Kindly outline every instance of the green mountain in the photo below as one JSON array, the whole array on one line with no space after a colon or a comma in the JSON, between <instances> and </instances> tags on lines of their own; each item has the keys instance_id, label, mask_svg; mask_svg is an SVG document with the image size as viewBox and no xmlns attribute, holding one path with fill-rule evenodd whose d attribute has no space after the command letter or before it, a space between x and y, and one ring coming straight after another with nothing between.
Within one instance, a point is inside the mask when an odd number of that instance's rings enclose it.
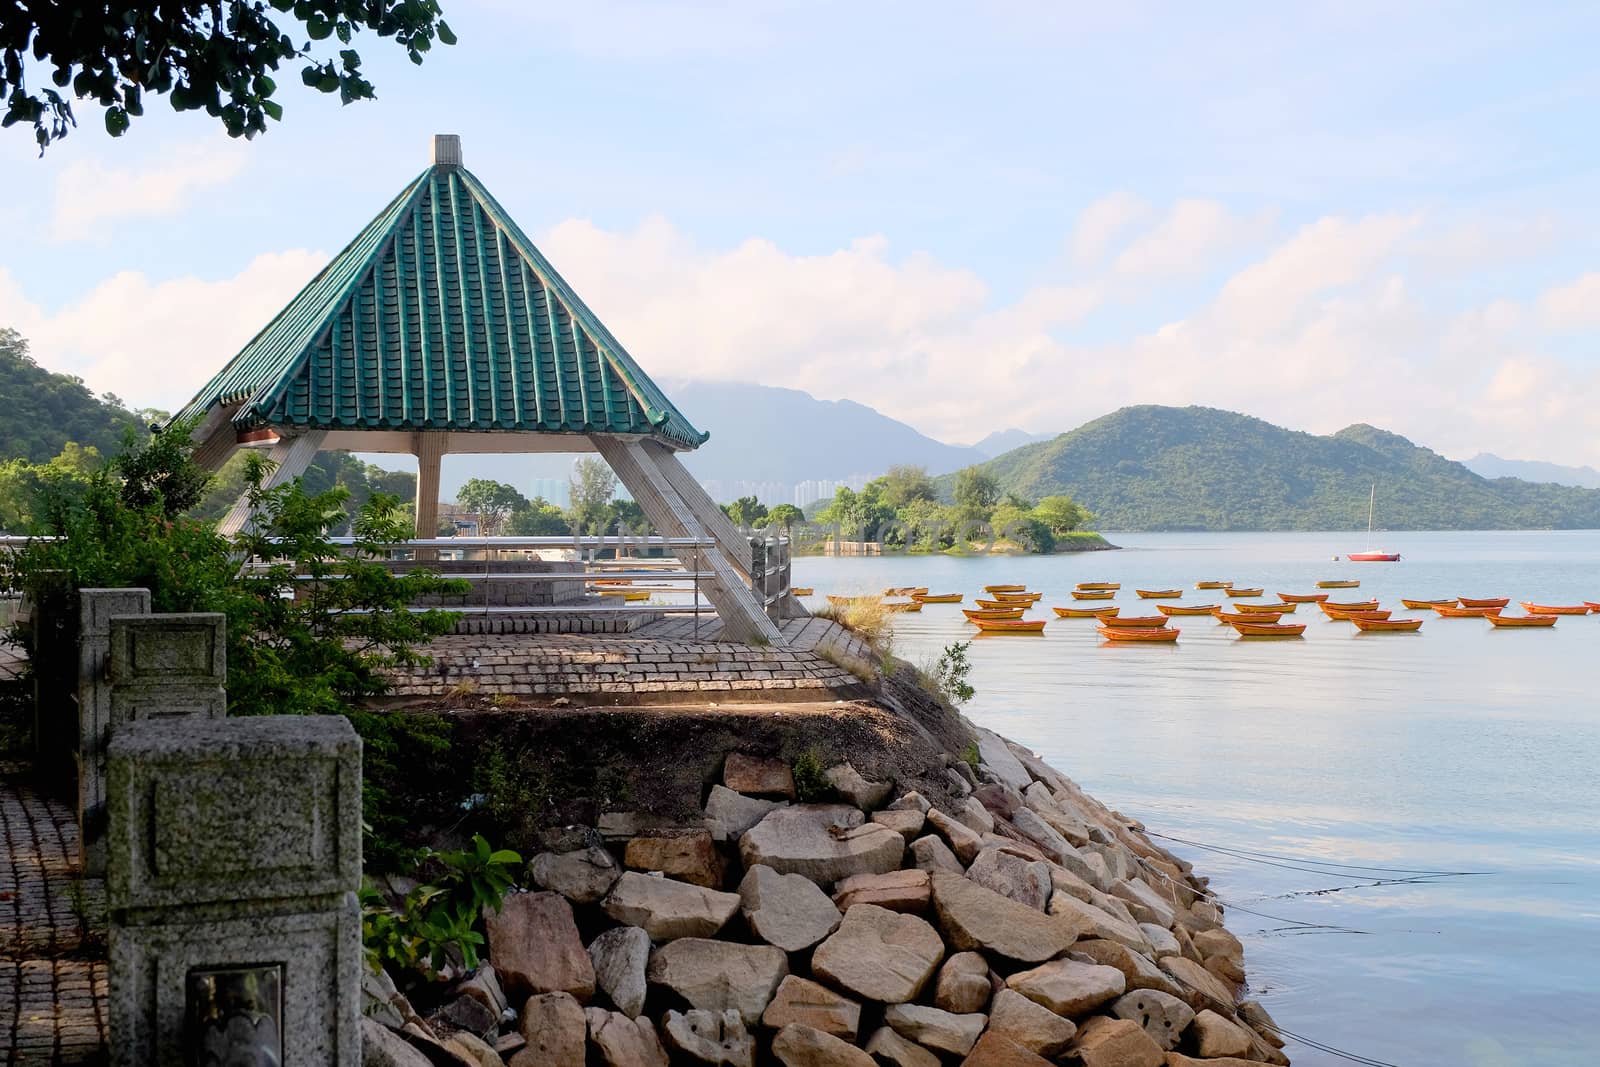
<instances>
[{"instance_id":1,"label":"green mountain","mask_svg":"<svg viewBox=\"0 0 1600 1067\"><path fill-rule=\"evenodd\" d=\"M1369 487L1377 486L1377 526L1388 529L1600 528L1600 491L1510 479L1488 479L1400 436L1358 423L1327 437L1285 429L1255 418L1214 408L1127 407L1049 440L1015 449L981 465L1007 490L1032 498L1065 492L1093 512L1100 530L1333 530L1365 527ZM945 476L941 488L948 493L954 476Z\"/></svg>"},{"instance_id":2,"label":"green mountain","mask_svg":"<svg viewBox=\"0 0 1600 1067\"><path fill-rule=\"evenodd\" d=\"M138 418L113 397L97 398L77 377L48 371L36 364L28 354L26 341L14 330L0 327L0 410L0 459L22 458L40 464L58 455L68 441L97 448L104 456L116 451L127 428L139 424Z\"/></svg>"}]
</instances>

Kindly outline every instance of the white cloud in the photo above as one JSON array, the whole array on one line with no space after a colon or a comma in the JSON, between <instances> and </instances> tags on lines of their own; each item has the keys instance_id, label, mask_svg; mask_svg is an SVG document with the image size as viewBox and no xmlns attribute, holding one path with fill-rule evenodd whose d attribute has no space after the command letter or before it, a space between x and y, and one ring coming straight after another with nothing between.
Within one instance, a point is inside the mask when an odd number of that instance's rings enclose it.
<instances>
[{"instance_id":1,"label":"white cloud","mask_svg":"<svg viewBox=\"0 0 1600 1067\"><path fill-rule=\"evenodd\" d=\"M217 281L188 277L156 281L139 272L121 272L102 281L80 299L51 313L28 301L6 271L0 268L0 322L12 324L29 340L32 356L44 367L81 376L94 390L114 392L131 404L173 409L182 404L253 337L328 260L327 253L294 250L258 256L238 275Z\"/></svg>"},{"instance_id":2,"label":"white cloud","mask_svg":"<svg viewBox=\"0 0 1600 1067\"><path fill-rule=\"evenodd\" d=\"M1118 191L1096 200L1081 212L1070 240L1072 259L1081 267L1092 267L1098 265L1108 253L1117 239L1130 227L1150 217L1153 212L1149 204L1130 192Z\"/></svg>"},{"instance_id":3,"label":"white cloud","mask_svg":"<svg viewBox=\"0 0 1600 1067\"><path fill-rule=\"evenodd\" d=\"M1266 210L1249 217L1236 216L1217 200L1185 199L1177 202L1157 225L1132 241L1115 259L1113 266L1117 274L1137 278L1171 277L1204 273L1215 269L1219 260L1257 243L1265 237L1271 228L1274 212Z\"/></svg>"},{"instance_id":4,"label":"white cloud","mask_svg":"<svg viewBox=\"0 0 1600 1067\"><path fill-rule=\"evenodd\" d=\"M247 156L243 144L216 138L181 146L135 167L110 166L98 159L81 159L67 165L56 179L50 234L57 241L83 240L100 234L106 223L121 219L160 217L178 213L195 194L228 183L243 170Z\"/></svg>"},{"instance_id":5,"label":"white cloud","mask_svg":"<svg viewBox=\"0 0 1600 1067\"><path fill-rule=\"evenodd\" d=\"M1539 299L1540 310L1547 325L1556 330L1582 330L1600 326L1600 272L1590 272L1565 285L1548 290Z\"/></svg>"}]
</instances>

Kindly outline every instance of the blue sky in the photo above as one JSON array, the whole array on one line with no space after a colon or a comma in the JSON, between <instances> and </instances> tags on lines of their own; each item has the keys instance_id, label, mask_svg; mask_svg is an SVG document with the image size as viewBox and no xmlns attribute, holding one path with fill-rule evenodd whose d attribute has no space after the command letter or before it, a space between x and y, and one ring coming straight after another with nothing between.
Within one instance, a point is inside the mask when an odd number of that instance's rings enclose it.
<instances>
[{"instance_id":1,"label":"blue sky","mask_svg":"<svg viewBox=\"0 0 1600 1067\"><path fill-rule=\"evenodd\" d=\"M38 160L26 131L0 132L0 322L24 330L39 360L142 405L178 405L426 162L429 134L460 132L468 163L649 370L661 376L759 380L862 401L950 441L970 441L997 427L1061 430L1130 402L1207 403L1320 433L1367 420L1459 457L1481 449L1564 462L1600 462L1600 207L1596 207L1599 10L1592 5L1161 5L822 3L548 5L507 0L443 0L460 42L414 68L386 44L362 42L380 100L343 108L282 78L285 122L254 142L231 142L201 114L175 115L160 102L120 141L105 137L91 108L82 128Z\"/></svg>"}]
</instances>

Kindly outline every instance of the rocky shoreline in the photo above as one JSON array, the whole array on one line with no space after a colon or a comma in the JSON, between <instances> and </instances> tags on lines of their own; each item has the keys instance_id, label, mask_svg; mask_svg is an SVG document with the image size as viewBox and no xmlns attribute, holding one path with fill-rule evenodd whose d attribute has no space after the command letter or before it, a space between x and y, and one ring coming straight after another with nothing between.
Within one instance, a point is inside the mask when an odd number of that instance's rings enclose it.
<instances>
[{"instance_id":1,"label":"rocky shoreline","mask_svg":"<svg viewBox=\"0 0 1600 1067\"><path fill-rule=\"evenodd\" d=\"M1023 1067L1053 1063L1105 1067L1240 1067L1247 1063L1288 1064L1271 1018L1248 994L1242 944L1222 926L1222 912L1188 864L1151 842L1138 823L1108 809L1026 749L975 728L976 745L946 761L947 790L938 805L839 763L821 771L831 802L798 803L818 789L785 760L730 752L704 798L703 819L668 821L640 813L607 813L591 825L549 831L527 872L535 891L513 893L486 921L488 962L462 977L421 1016L382 974L365 980L364 1063L368 1067L541 1067L710 1065Z\"/></svg>"}]
</instances>

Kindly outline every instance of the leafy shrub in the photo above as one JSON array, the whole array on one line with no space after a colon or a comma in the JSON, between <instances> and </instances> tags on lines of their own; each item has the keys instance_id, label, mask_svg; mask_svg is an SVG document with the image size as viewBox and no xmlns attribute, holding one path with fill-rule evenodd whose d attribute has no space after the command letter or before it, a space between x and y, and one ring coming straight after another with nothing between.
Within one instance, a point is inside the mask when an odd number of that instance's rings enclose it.
<instances>
[{"instance_id":1,"label":"leafy shrub","mask_svg":"<svg viewBox=\"0 0 1600 1067\"><path fill-rule=\"evenodd\" d=\"M971 670L971 664L967 654L971 646L969 642L956 642L946 646L938 660L930 667L923 669L921 674L931 691L949 704L957 707L971 700L975 694L975 690L967 680Z\"/></svg>"},{"instance_id":2,"label":"leafy shrub","mask_svg":"<svg viewBox=\"0 0 1600 1067\"><path fill-rule=\"evenodd\" d=\"M828 800L833 794L833 788L825 776L822 762L815 749L808 749L797 757L792 766L792 773L795 783L797 799L803 803L816 803Z\"/></svg>"},{"instance_id":3,"label":"leafy shrub","mask_svg":"<svg viewBox=\"0 0 1600 1067\"><path fill-rule=\"evenodd\" d=\"M481 835L475 835L468 850L439 853L424 848L416 854L415 870L418 875L435 874L435 880L420 882L396 905L367 879L360 892L363 944L369 966L427 980L433 979L452 961L469 971L479 964L478 948L483 944L482 917L485 910L498 911L515 882L514 872L523 864L520 854L509 849L494 850Z\"/></svg>"}]
</instances>

